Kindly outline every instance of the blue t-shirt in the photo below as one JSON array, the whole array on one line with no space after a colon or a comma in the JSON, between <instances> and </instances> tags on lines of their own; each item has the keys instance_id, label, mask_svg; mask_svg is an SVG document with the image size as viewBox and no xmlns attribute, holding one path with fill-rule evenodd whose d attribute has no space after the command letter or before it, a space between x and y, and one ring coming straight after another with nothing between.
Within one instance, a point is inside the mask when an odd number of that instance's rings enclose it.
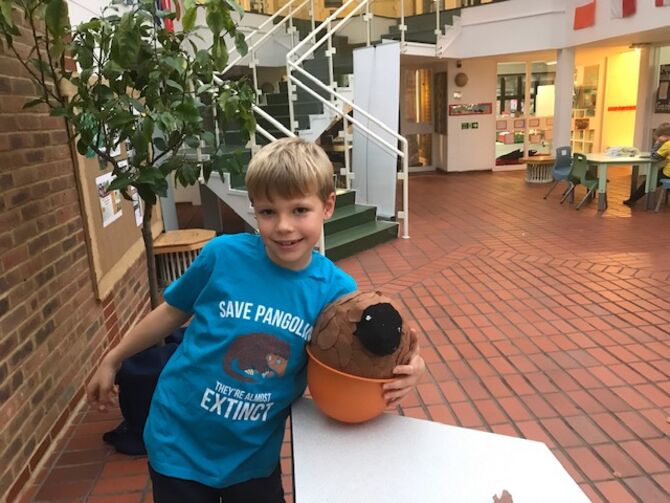
<instances>
[{"instance_id":1,"label":"blue t-shirt","mask_svg":"<svg viewBox=\"0 0 670 503\"><path fill-rule=\"evenodd\" d=\"M152 468L163 475L196 481L212 487L221 488L250 479L269 476L277 465L290 404L303 393L306 385L306 356L305 347L320 312L327 304L356 289L355 281L326 258L314 252L310 265L303 270L293 271L278 266L267 257L263 243L259 236L248 234L220 236L207 244L187 271L166 289L164 297L168 304L193 315L183 341L162 372L152 402L144 433L144 438Z\"/></svg>"}]
</instances>

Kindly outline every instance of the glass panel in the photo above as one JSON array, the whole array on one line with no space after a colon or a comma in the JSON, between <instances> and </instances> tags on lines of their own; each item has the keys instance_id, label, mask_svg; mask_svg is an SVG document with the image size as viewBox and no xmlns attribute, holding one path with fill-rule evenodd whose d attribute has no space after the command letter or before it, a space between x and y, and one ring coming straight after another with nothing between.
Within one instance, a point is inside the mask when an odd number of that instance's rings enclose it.
<instances>
[{"instance_id":1,"label":"glass panel","mask_svg":"<svg viewBox=\"0 0 670 503\"><path fill-rule=\"evenodd\" d=\"M415 167L416 166L428 166L432 165L432 134L411 134L406 136L408 142L409 158L409 166Z\"/></svg>"},{"instance_id":2,"label":"glass panel","mask_svg":"<svg viewBox=\"0 0 670 503\"><path fill-rule=\"evenodd\" d=\"M420 69L418 70L407 70L403 72L404 90L403 102L404 107L405 121L409 123L432 123L432 102L431 89L432 71L429 69Z\"/></svg>"},{"instance_id":3,"label":"glass panel","mask_svg":"<svg viewBox=\"0 0 670 503\"><path fill-rule=\"evenodd\" d=\"M571 130L573 152L590 153L594 151L597 128L596 119L597 98L599 79L599 65L591 65L589 66L578 66L575 70L573 102L572 118L572 132Z\"/></svg>"},{"instance_id":4,"label":"glass panel","mask_svg":"<svg viewBox=\"0 0 670 503\"><path fill-rule=\"evenodd\" d=\"M531 85L530 89L531 103L528 113L528 126L529 150L534 150L540 154L551 154L553 150L553 125L555 84L555 63L549 64L545 62L533 62L531 66Z\"/></svg>"}]
</instances>

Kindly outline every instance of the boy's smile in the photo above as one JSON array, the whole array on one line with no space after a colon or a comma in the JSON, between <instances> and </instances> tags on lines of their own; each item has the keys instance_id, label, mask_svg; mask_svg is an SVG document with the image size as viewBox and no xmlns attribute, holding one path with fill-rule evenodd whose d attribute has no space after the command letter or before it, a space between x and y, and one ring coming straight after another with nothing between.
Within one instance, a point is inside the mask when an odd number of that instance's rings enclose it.
<instances>
[{"instance_id":1,"label":"boy's smile","mask_svg":"<svg viewBox=\"0 0 670 503\"><path fill-rule=\"evenodd\" d=\"M318 242L322 231L323 221L331 216L334 210L335 200L335 195L331 194L324 203L316 194L312 194L293 198L285 198L275 195L271 200L261 196L254 199L254 211L259 227L259 232L264 242L268 256L276 264L282 267L293 270L301 270L309 265L313 248Z\"/></svg>"}]
</instances>

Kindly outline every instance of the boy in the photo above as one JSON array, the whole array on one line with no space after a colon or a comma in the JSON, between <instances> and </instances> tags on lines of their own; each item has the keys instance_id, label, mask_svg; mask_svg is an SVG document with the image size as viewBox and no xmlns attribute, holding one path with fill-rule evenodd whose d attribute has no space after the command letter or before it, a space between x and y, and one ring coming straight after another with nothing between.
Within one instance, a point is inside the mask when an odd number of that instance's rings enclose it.
<instances>
[{"instance_id":1,"label":"boy","mask_svg":"<svg viewBox=\"0 0 670 503\"><path fill-rule=\"evenodd\" d=\"M306 384L305 347L320 311L329 303L357 288L353 279L313 250L320 237L323 221L332 215L335 204L332 165L321 148L297 138L286 138L265 147L251 160L245 182L258 224L260 236L245 234L220 236L206 245L186 273L164 291L165 303L147 315L103 359L87 390L89 401L103 408L112 401L114 376L123 359L156 343L193 316L183 341L162 372L154 395L144 434L156 503L195 501L199 503L218 502L284 502L279 463L279 454L290 404L303 393ZM417 351L409 365L395 367L394 372L400 376L385 386L385 398L393 405L416 384L425 365Z\"/></svg>"},{"instance_id":2,"label":"boy","mask_svg":"<svg viewBox=\"0 0 670 503\"><path fill-rule=\"evenodd\" d=\"M662 169L658 175L658 185L660 185L660 180L670 177L670 124L664 122L655 130L655 140L651 155L652 158L659 161L666 161L663 165ZM645 183L642 183L629 198L622 203L632 208L636 202L645 195ZM655 163L650 169L656 169Z\"/></svg>"}]
</instances>

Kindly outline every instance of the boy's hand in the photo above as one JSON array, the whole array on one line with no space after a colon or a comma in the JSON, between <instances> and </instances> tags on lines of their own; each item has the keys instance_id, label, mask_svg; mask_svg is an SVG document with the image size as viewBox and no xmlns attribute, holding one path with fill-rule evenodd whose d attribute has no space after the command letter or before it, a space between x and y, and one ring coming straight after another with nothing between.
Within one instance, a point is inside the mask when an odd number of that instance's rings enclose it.
<instances>
[{"instance_id":1,"label":"boy's hand","mask_svg":"<svg viewBox=\"0 0 670 503\"><path fill-rule=\"evenodd\" d=\"M416 386L425 370L425 363L419 352L419 346L417 342L409 364L405 365L399 365L394 368L393 373L397 376L393 381L383 385L384 397L388 406L392 406L398 403ZM415 329L410 329L411 336L416 338L416 333Z\"/></svg>"},{"instance_id":2,"label":"boy's hand","mask_svg":"<svg viewBox=\"0 0 670 503\"><path fill-rule=\"evenodd\" d=\"M116 405L118 396L118 387L114 385L115 377L119 366L114 364L107 355L102 361L86 388L87 402L101 411L106 411L108 407Z\"/></svg>"}]
</instances>

